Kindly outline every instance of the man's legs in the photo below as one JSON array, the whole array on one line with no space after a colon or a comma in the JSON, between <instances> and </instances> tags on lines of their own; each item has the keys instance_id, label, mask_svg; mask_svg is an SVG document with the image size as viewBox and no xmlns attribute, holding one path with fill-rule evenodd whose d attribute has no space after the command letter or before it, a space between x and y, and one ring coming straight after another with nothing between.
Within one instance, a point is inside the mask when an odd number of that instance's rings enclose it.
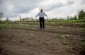
<instances>
[{"instance_id":1,"label":"man's legs","mask_svg":"<svg viewBox=\"0 0 85 55\"><path fill-rule=\"evenodd\" d=\"M42 28L42 18L40 16L39 20L40 24L40 28Z\"/></svg>"},{"instance_id":2,"label":"man's legs","mask_svg":"<svg viewBox=\"0 0 85 55\"><path fill-rule=\"evenodd\" d=\"M43 16L42 19L42 27L45 28L45 21Z\"/></svg>"}]
</instances>

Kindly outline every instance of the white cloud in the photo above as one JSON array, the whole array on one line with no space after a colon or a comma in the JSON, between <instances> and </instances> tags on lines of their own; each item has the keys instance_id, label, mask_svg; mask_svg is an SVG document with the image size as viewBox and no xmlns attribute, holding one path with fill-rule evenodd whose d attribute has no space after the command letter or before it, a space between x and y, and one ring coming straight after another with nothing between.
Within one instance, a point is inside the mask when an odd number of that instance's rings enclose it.
<instances>
[{"instance_id":1,"label":"white cloud","mask_svg":"<svg viewBox=\"0 0 85 55\"><path fill-rule=\"evenodd\" d=\"M10 12L13 11L14 8L10 1L8 0L6 3L7 10Z\"/></svg>"},{"instance_id":2,"label":"white cloud","mask_svg":"<svg viewBox=\"0 0 85 55\"><path fill-rule=\"evenodd\" d=\"M85 10L85 0L0 0L0 12L6 13L5 14L5 16L10 18L12 20L16 20L20 18L17 18L21 16L22 17L35 17L36 15L39 11L39 9L43 8L45 12L48 16L48 17L52 18L53 17L63 17L72 16L78 13L81 9Z\"/></svg>"}]
</instances>

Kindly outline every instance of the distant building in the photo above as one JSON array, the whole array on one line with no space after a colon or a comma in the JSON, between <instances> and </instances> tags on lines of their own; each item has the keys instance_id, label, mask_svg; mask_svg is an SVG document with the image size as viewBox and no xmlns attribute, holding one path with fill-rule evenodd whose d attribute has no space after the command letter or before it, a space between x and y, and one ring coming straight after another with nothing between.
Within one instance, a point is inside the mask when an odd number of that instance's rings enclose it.
<instances>
[{"instance_id":1,"label":"distant building","mask_svg":"<svg viewBox=\"0 0 85 55\"><path fill-rule=\"evenodd\" d=\"M20 18L20 22L21 21L25 22L23 21L29 21L29 20L28 16L27 18Z\"/></svg>"},{"instance_id":2,"label":"distant building","mask_svg":"<svg viewBox=\"0 0 85 55\"><path fill-rule=\"evenodd\" d=\"M21 18L20 16L20 20L21 22L32 21L38 21L40 19L35 19L31 17L30 18L26 17L27 18Z\"/></svg>"}]
</instances>

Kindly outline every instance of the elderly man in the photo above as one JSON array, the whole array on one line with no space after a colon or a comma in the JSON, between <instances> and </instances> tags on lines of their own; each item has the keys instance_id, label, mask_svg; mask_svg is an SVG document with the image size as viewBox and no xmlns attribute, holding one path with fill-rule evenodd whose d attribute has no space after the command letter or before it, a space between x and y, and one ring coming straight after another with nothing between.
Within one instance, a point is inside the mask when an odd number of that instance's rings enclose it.
<instances>
[{"instance_id":1,"label":"elderly man","mask_svg":"<svg viewBox=\"0 0 85 55\"><path fill-rule=\"evenodd\" d=\"M39 16L40 28L43 28L44 30L45 26L46 25L44 25L45 23L44 16L48 17L47 16L43 11L43 9L39 10L41 11L36 15L36 17Z\"/></svg>"}]
</instances>

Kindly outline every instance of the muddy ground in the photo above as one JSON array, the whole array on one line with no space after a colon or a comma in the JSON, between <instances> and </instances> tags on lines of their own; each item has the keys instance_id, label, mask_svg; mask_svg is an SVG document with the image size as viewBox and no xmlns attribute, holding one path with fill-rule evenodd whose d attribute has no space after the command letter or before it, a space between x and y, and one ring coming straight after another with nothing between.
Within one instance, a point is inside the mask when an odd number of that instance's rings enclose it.
<instances>
[{"instance_id":1,"label":"muddy ground","mask_svg":"<svg viewBox=\"0 0 85 55\"><path fill-rule=\"evenodd\" d=\"M46 26L46 28L44 29L40 29L39 26L35 25L36 26L32 25L32 26L27 25L29 26L17 25L13 25L9 28L1 28L0 31L0 55L83 55L81 52L81 48L82 48L79 43L80 43L81 40L85 40L85 28L80 28L76 27L78 28L66 26Z\"/></svg>"}]
</instances>

